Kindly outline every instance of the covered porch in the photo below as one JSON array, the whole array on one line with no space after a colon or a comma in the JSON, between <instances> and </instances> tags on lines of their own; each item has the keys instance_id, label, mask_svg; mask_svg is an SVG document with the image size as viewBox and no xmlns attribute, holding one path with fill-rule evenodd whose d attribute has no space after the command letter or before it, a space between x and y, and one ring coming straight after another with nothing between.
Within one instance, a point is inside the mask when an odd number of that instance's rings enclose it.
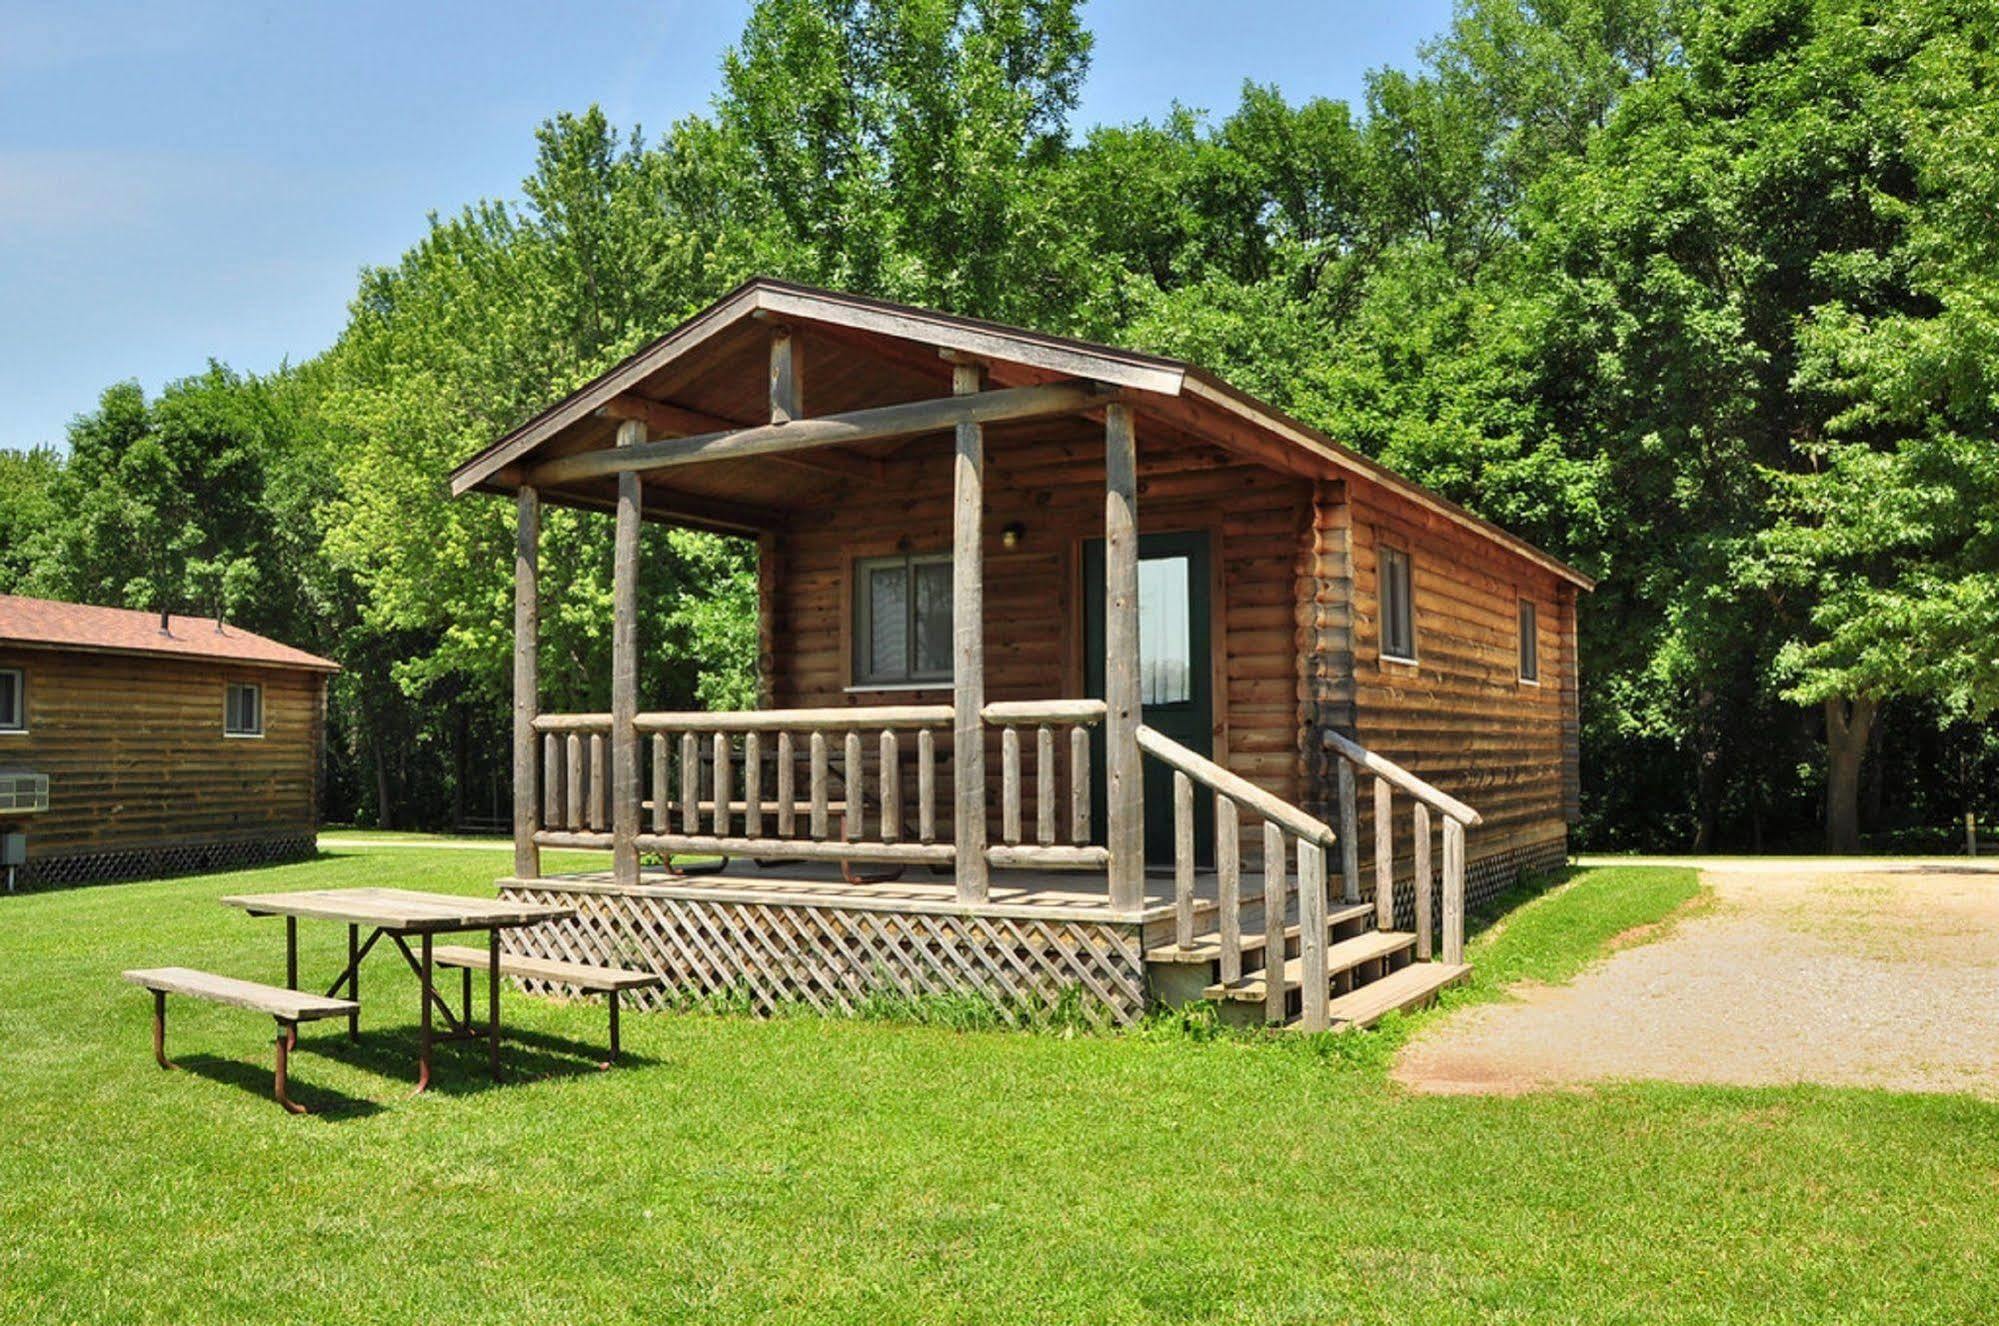
<instances>
[{"instance_id":1,"label":"covered porch","mask_svg":"<svg viewBox=\"0 0 1999 1326\"><path fill-rule=\"evenodd\" d=\"M1339 931L1327 912L1361 903L1353 769L1303 722L1315 638L1295 625L1299 580L1310 580L1314 505L1340 498L1318 462L1241 396L1170 361L770 282L755 282L460 468L453 489L509 492L517 503L513 870L501 887L521 897L588 897L571 944L645 949L685 993L760 988L756 1003L853 1001L871 978L912 995L972 987L1000 998L1049 1003L1074 987L1120 1022L1143 1010L1161 954L1200 954L1223 985L1253 975L1266 952L1299 966L1295 979L1270 982L1269 1016L1321 1025L1340 980L1322 967ZM760 708L741 712L651 710L637 691L639 528L649 519L758 539ZM538 707L539 525L544 502L610 511L616 520L610 710L546 714ZM1463 827L1443 814L1443 950L1454 960L1461 938ZM540 868L543 848L608 848L610 870L550 880ZM1377 771L1376 813L1387 826L1393 786L1415 797L1428 878L1429 812L1453 801ZM1433 897L1426 887L1404 899L1420 922L1407 959L1431 958ZM901 570L901 595L857 603L875 569ZM1347 819L1338 885L1328 888L1333 815ZM1376 920L1392 925L1397 901L1385 864ZM1336 766L1338 798L1315 790L1312 769ZM909 664L883 670L884 641ZM884 632L885 604L908 613Z\"/></svg>"}]
</instances>

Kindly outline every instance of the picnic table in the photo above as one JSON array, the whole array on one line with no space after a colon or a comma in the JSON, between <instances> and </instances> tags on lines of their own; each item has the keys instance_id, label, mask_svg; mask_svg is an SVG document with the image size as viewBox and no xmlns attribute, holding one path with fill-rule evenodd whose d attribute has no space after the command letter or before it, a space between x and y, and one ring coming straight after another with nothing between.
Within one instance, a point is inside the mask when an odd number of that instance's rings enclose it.
<instances>
[{"instance_id":1,"label":"picnic table","mask_svg":"<svg viewBox=\"0 0 1999 1326\"><path fill-rule=\"evenodd\" d=\"M488 1042L491 1072L496 1081L500 1075L500 935L503 930L572 917L572 908L387 888L349 888L225 896L220 900L253 916L283 915L286 919L287 987L299 990L297 927L300 919L333 921L348 926L348 964L326 993L356 1002L348 1017L350 1038L359 1038L359 970L362 961L382 937L387 936L421 982L418 1093L429 1088L434 1040L433 1009L442 1014L448 1030L444 1039L484 1039ZM483 1031L471 1024L469 996L463 1018L456 1014L435 988L434 935L483 931L488 934L488 1024ZM418 951L412 952L409 940L415 937Z\"/></svg>"}]
</instances>

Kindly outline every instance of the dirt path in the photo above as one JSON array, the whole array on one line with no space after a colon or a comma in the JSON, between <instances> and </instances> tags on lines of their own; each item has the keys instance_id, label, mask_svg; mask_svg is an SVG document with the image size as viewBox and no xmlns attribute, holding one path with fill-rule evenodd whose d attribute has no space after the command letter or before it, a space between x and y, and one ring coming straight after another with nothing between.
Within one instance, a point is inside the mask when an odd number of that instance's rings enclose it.
<instances>
[{"instance_id":1,"label":"dirt path","mask_svg":"<svg viewBox=\"0 0 1999 1326\"><path fill-rule=\"evenodd\" d=\"M1403 1052L1396 1080L1427 1092L1504 1093L1618 1080L1769 1085L1806 1082L1999 1095L1999 862L1850 860L1693 861L1716 896L1712 906L1673 925L1659 941L1617 952L1567 985L1519 987L1516 1001L1473 1007L1436 1025Z\"/></svg>"}]
</instances>

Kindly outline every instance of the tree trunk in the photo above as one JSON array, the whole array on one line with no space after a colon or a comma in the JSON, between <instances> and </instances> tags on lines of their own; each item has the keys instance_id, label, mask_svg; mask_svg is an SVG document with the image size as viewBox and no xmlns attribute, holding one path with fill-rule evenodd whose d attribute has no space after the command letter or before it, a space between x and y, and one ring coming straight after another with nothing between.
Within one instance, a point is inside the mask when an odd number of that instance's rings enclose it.
<instances>
[{"instance_id":1,"label":"tree trunk","mask_svg":"<svg viewBox=\"0 0 1999 1326\"><path fill-rule=\"evenodd\" d=\"M1828 753L1828 777L1826 793L1826 844L1828 852L1848 855L1859 850L1858 801L1861 768L1878 702L1863 697L1850 700L1831 698L1825 702L1826 738Z\"/></svg>"}]
</instances>

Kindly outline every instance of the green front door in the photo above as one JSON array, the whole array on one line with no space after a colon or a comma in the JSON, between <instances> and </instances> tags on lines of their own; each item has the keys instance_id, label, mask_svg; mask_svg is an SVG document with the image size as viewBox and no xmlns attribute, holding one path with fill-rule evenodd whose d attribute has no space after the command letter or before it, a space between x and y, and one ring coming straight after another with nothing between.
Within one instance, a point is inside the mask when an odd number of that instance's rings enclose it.
<instances>
[{"instance_id":1,"label":"green front door","mask_svg":"<svg viewBox=\"0 0 1999 1326\"><path fill-rule=\"evenodd\" d=\"M1143 723L1204 756L1212 757L1212 712L1210 539L1206 530L1142 535L1139 542L1140 685ZM1085 664L1088 695L1103 698L1105 662L1104 551L1101 539L1084 544ZM1155 759L1144 758L1145 846L1148 869L1170 869L1173 850L1172 771ZM1092 800L1095 841L1104 842L1104 740L1101 726L1094 731ZM1212 863L1212 798L1196 788L1196 853L1201 864Z\"/></svg>"}]
</instances>

